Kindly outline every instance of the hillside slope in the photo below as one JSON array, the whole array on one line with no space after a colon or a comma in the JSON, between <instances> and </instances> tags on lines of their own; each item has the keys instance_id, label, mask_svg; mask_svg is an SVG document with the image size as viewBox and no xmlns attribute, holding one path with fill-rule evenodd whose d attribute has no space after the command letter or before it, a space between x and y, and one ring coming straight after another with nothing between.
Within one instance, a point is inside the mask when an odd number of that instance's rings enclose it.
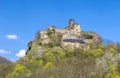
<instances>
[{"instance_id":1,"label":"hillside slope","mask_svg":"<svg viewBox=\"0 0 120 78\"><path fill-rule=\"evenodd\" d=\"M69 49L75 50L74 49L88 50L96 48L97 48L102 44L101 40L102 41L100 36L97 33L93 32L82 32L80 28L80 25L75 23L76 22L72 19L70 20L69 21L69 25L64 29L59 29L54 26L50 26L44 31L39 31L37 32L37 36L34 40L29 42L28 45L28 49L26 54L31 53L32 53L32 57L35 53L36 57L39 57L40 58L42 54L48 50L48 48L60 48L64 50Z\"/></svg>"},{"instance_id":2,"label":"hillside slope","mask_svg":"<svg viewBox=\"0 0 120 78\"><path fill-rule=\"evenodd\" d=\"M21 58L15 63L11 65L5 67L4 70L5 68L8 72L2 75L1 73L0 76L0 77L5 78L120 78L120 44L115 44L111 42L107 41L109 42L105 45L102 43L102 39L97 33L93 32L82 32L81 29L74 31L78 28L80 28L80 25L73 22L75 21L71 20L70 19L69 25L64 29L56 29L58 28L52 26L48 27L49 28L44 31L39 31L38 30L37 35L34 40L29 42L28 45L28 49L25 56ZM0 72L3 71L2 69Z\"/></svg>"},{"instance_id":3,"label":"hillside slope","mask_svg":"<svg viewBox=\"0 0 120 78\"><path fill-rule=\"evenodd\" d=\"M1 56L0 57L0 64L6 64L13 63L11 61Z\"/></svg>"}]
</instances>

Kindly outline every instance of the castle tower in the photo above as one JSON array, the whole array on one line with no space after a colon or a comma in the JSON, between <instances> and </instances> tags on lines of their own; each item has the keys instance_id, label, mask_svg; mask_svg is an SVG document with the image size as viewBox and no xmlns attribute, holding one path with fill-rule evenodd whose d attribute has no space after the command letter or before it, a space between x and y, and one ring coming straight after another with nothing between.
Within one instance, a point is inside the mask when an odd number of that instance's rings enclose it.
<instances>
[{"instance_id":1,"label":"castle tower","mask_svg":"<svg viewBox=\"0 0 120 78\"><path fill-rule=\"evenodd\" d=\"M74 27L74 32L76 33L80 33L81 31L80 24L75 24Z\"/></svg>"},{"instance_id":2,"label":"castle tower","mask_svg":"<svg viewBox=\"0 0 120 78\"><path fill-rule=\"evenodd\" d=\"M66 27L66 32L72 34L80 34L81 31L80 24L76 24L74 20L72 19L69 20L69 25L70 26Z\"/></svg>"},{"instance_id":3,"label":"castle tower","mask_svg":"<svg viewBox=\"0 0 120 78\"><path fill-rule=\"evenodd\" d=\"M70 19L69 21L69 25L70 27L74 26L75 22L73 19Z\"/></svg>"}]
</instances>

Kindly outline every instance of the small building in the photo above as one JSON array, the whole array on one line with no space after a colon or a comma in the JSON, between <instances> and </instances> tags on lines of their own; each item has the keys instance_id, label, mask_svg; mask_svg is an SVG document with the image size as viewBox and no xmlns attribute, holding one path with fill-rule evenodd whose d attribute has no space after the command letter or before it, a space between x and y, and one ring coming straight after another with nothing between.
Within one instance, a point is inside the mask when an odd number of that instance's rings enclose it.
<instances>
[{"instance_id":1,"label":"small building","mask_svg":"<svg viewBox=\"0 0 120 78\"><path fill-rule=\"evenodd\" d=\"M66 33L73 34L78 34L76 35L80 34L81 30L80 28L80 24L76 24L74 20L72 19L70 19L69 22L69 26L68 26L65 28L66 32Z\"/></svg>"}]
</instances>

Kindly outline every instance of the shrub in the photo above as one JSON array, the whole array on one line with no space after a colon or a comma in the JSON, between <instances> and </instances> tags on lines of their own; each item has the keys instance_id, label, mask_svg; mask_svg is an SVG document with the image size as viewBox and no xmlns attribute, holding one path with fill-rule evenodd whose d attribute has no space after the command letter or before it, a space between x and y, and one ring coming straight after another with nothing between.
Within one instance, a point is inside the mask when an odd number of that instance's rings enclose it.
<instances>
[{"instance_id":1,"label":"shrub","mask_svg":"<svg viewBox=\"0 0 120 78\"><path fill-rule=\"evenodd\" d=\"M39 39L40 39L41 36L40 31L39 29L36 34L36 38Z\"/></svg>"},{"instance_id":2,"label":"shrub","mask_svg":"<svg viewBox=\"0 0 120 78\"><path fill-rule=\"evenodd\" d=\"M95 57L95 58L103 54L104 52L103 53L102 49L98 48L100 49L96 49L94 50L95 49L88 51L86 51L82 54L89 56Z\"/></svg>"},{"instance_id":3,"label":"shrub","mask_svg":"<svg viewBox=\"0 0 120 78\"><path fill-rule=\"evenodd\" d=\"M89 44L93 44L93 40L88 40L87 44L88 43Z\"/></svg>"},{"instance_id":4,"label":"shrub","mask_svg":"<svg viewBox=\"0 0 120 78\"><path fill-rule=\"evenodd\" d=\"M47 34L49 37L52 33L53 32L49 29L47 29Z\"/></svg>"},{"instance_id":5,"label":"shrub","mask_svg":"<svg viewBox=\"0 0 120 78\"><path fill-rule=\"evenodd\" d=\"M118 51L116 50L115 49L111 47L109 50L111 51L109 52L115 53Z\"/></svg>"},{"instance_id":6,"label":"shrub","mask_svg":"<svg viewBox=\"0 0 120 78\"><path fill-rule=\"evenodd\" d=\"M65 57L65 52L62 50L58 49L57 52L58 56L61 58Z\"/></svg>"},{"instance_id":7,"label":"shrub","mask_svg":"<svg viewBox=\"0 0 120 78\"><path fill-rule=\"evenodd\" d=\"M55 57L53 53L54 52L46 52L44 55L46 60L49 61L53 61L51 62L55 61Z\"/></svg>"},{"instance_id":8,"label":"shrub","mask_svg":"<svg viewBox=\"0 0 120 78\"><path fill-rule=\"evenodd\" d=\"M53 63L51 62L47 62L44 67L43 69L47 69L51 67L53 67Z\"/></svg>"},{"instance_id":9,"label":"shrub","mask_svg":"<svg viewBox=\"0 0 120 78\"><path fill-rule=\"evenodd\" d=\"M13 71L6 76L6 78L18 78L19 76L20 75L25 73L29 73L31 71L27 69L26 68L26 67L22 65L18 64L17 63Z\"/></svg>"},{"instance_id":10,"label":"shrub","mask_svg":"<svg viewBox=\"0 0 120 78\"><path fill-rule=\"evenodd\" d=\"M120 73L119 73L115 71L117 69L112 65L110 65L109 70L105 78L120 78Z\"/></svg>"}]
</instances>

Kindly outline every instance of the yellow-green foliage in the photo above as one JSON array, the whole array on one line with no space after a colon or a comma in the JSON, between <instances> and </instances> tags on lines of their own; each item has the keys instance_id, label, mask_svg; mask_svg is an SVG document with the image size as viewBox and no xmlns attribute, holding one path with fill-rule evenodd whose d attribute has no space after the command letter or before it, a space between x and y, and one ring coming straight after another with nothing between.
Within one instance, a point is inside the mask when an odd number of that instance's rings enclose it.
<instances>
[{"instance_id":1,"label":"yellow-green foliage","mask_svg":"<svg viewBox=\"0 0 120 78\"><path fill-rule=\"evenodd\" d=\"M31 71L27 69L26 68L26 67L22 65L18 64L17 64L14 69L13 72L9 73L6 78L16 78L21 74L26 72L29 73Z\"/></svg>"},{"instance_id":2,"label":"yellow-green foliage","mask_svg":"<svg viewBox=\"0 0 120 78\"><path fill-rule=\"evenodd\" d=\"M38 61L38 65L42 65L43 64L43 60L41 59L39 60Z\"/></svg>"},{"instance_id":3,"label":"yellow-green foliage","mask_svg":"<svg viewBox=\"0 0 120 78\"><path fill-rule=\"evenodd\" d=\"M87 43L89 44L93 44L93 40L88 40Z\"/></svg>"},{"instance_id":4,"label":"yellow-green foliage","mask_svg":"<svg viewBox=\"0 0 120 78\"><path fill-rule=\"evenodd\" d=\"M51 35L52 33L53 32L49 29L47 29L47 35Z\"/></svg>"},{"instance_id":5,"label":"yellow-green foliage","mask_svg":"<svg viewBox=\"0 0 120 78\"><path fill-rule=\"evenodd\" d=\"M65 57L65 52L62 50L58 49L57 52L58 56L61 58Z\"/></svg>"},{"instance_id":6,"label":"yellow-green foliage","mask_svg":"<svg viewBox=\"0 0 120 78\"><path fill-rule=\"evenodd\" d=\"M109 44L107 47L109 51L109 52L116 53L117 53L117 50L115 44Z\"/></svg>"},{"instance_id":7,"label":"yellow-green foliage","mask_svg":"<svg viewBox=\"0 0 120 78\"><path fill-rule=\"evenodd\" d=\"M49 42L49 47L51 47L55 46L57 42L57 38L55 34L49 29L47 30L47 34L51 40L50 44Z\"/></svg>"},{"instance_id":8,"label":"yellow-green foliage","mask_svg":"<svg viewBox=\"0 0 120 78\"><path fill-rule=\"evenodd\" d=\"M99 49L92 50L88 51L86 51L82 54L90 56L88 55L90 55L94 57L97 57L103 54L105 52L101 51L103 50L99 48Z\"/></svg>"},{"instance_id":9,"label":"yellow-green foliage","mask_svg":"<svg viewBox=\"0 0 120 78\"><path fill-rule=\"evenodd\" d=\"M56 38L55 34L51 34L51 38L55 43L57 39Z\"/></svg>"},{"instance_id":10,"label":"yellow-green foliage","mask_svg":"<svg viewBox=\"0 0 120 78\"><path fill-rule=\"evenodd\" d=\"M93 33L91 32L80 32L81 35L91 35Z\"/></svg>"},{"instance_id":11,"label":"yellow-green foliage","mask_svg":"<svg viewBox=\"0 0 120 78\"><path fill-rule=\"evenodd\" d=\"M102 43L99 47L100 49L104 49L105 47Z\"/></svg>"},{"instance_id":12,"label":"yellow-green foliage","mask_svg":"<svg viewBox=\"0 0 120 78\"><path fill-rule=\"evenodd\" d=\"M35 65L33 66L40 66L40 68L43 64L43 60L41 59L35 60L37 59L32 59L29 61L33 64Z\"/></svg>"},{"instance_id":13,"label":"yellow-green foliage","mask_svg":"<svg viewBox=\"0 0 120 78\"><path fill-rule=\"evenodd\" d=\"M119 73L115 71L117 69L112 65L110 65L109 70L105 78L120 78L120 73Z\"/></svg>"},{"instance_id":14,"label":"yellow-green foliage","mask_svg":"<svg viewBox=\"0 0 120 78\"><path fill-rule=\"evenodd\" d=\"M51 38L53 42L56 42L57 39L54 33L49 29L47 31L47 35Z\"/></svg>"},{"instance_id":15,"label":"yellow-green foliage","mask_svg":"<svg viewBox=\"0 0 120 78\"><path fill-rule=\"evenodd\" d=\"M109 50L110 50L110 52L116 53L118 51L114 49L116 48L111 47Z\"/></svg>"},{"instance_id":16,"label":"yellow-green foliage","mask_svg":"<svg viewBox=\"0 0 120 78\"><path fill-rule=\"evenodd\" d=\"M46 61L55 61L55 57L53 53L54 52L47 52L43 55L46 57L44 58L48 60Z\"/></svg>"},{"instance_id":17,"label":"yellow-green foliage","mask_svg":"<svg viewBox=\"0 0 120 78\"><path fill-rule=\"evenodd\" d=\"M25 67L19 64L17 64L14 70L16 72L24 72L25 68Z\"/></svg>"},{"instance_id":18,"label":"yellow-green foliage","mask_svg":"<svg viewBox=\"0 0 120 78\"><path fill-rule=\"evenodd\" d=\"M73 56L74 54L74 50L69 48L68 50L67 48L66 55L67 56Z\"/></svg>"},{"instance_id":19,"label":"yellow-green foliage","mask_svg":"<svg viewBox=\"0 0 120 78\"><path fill-rule=\"evenodd\" d=\"M43 68L43 69L47 69L54 66L52 62L47 62Z\"/></svg>"}]
</instances>

